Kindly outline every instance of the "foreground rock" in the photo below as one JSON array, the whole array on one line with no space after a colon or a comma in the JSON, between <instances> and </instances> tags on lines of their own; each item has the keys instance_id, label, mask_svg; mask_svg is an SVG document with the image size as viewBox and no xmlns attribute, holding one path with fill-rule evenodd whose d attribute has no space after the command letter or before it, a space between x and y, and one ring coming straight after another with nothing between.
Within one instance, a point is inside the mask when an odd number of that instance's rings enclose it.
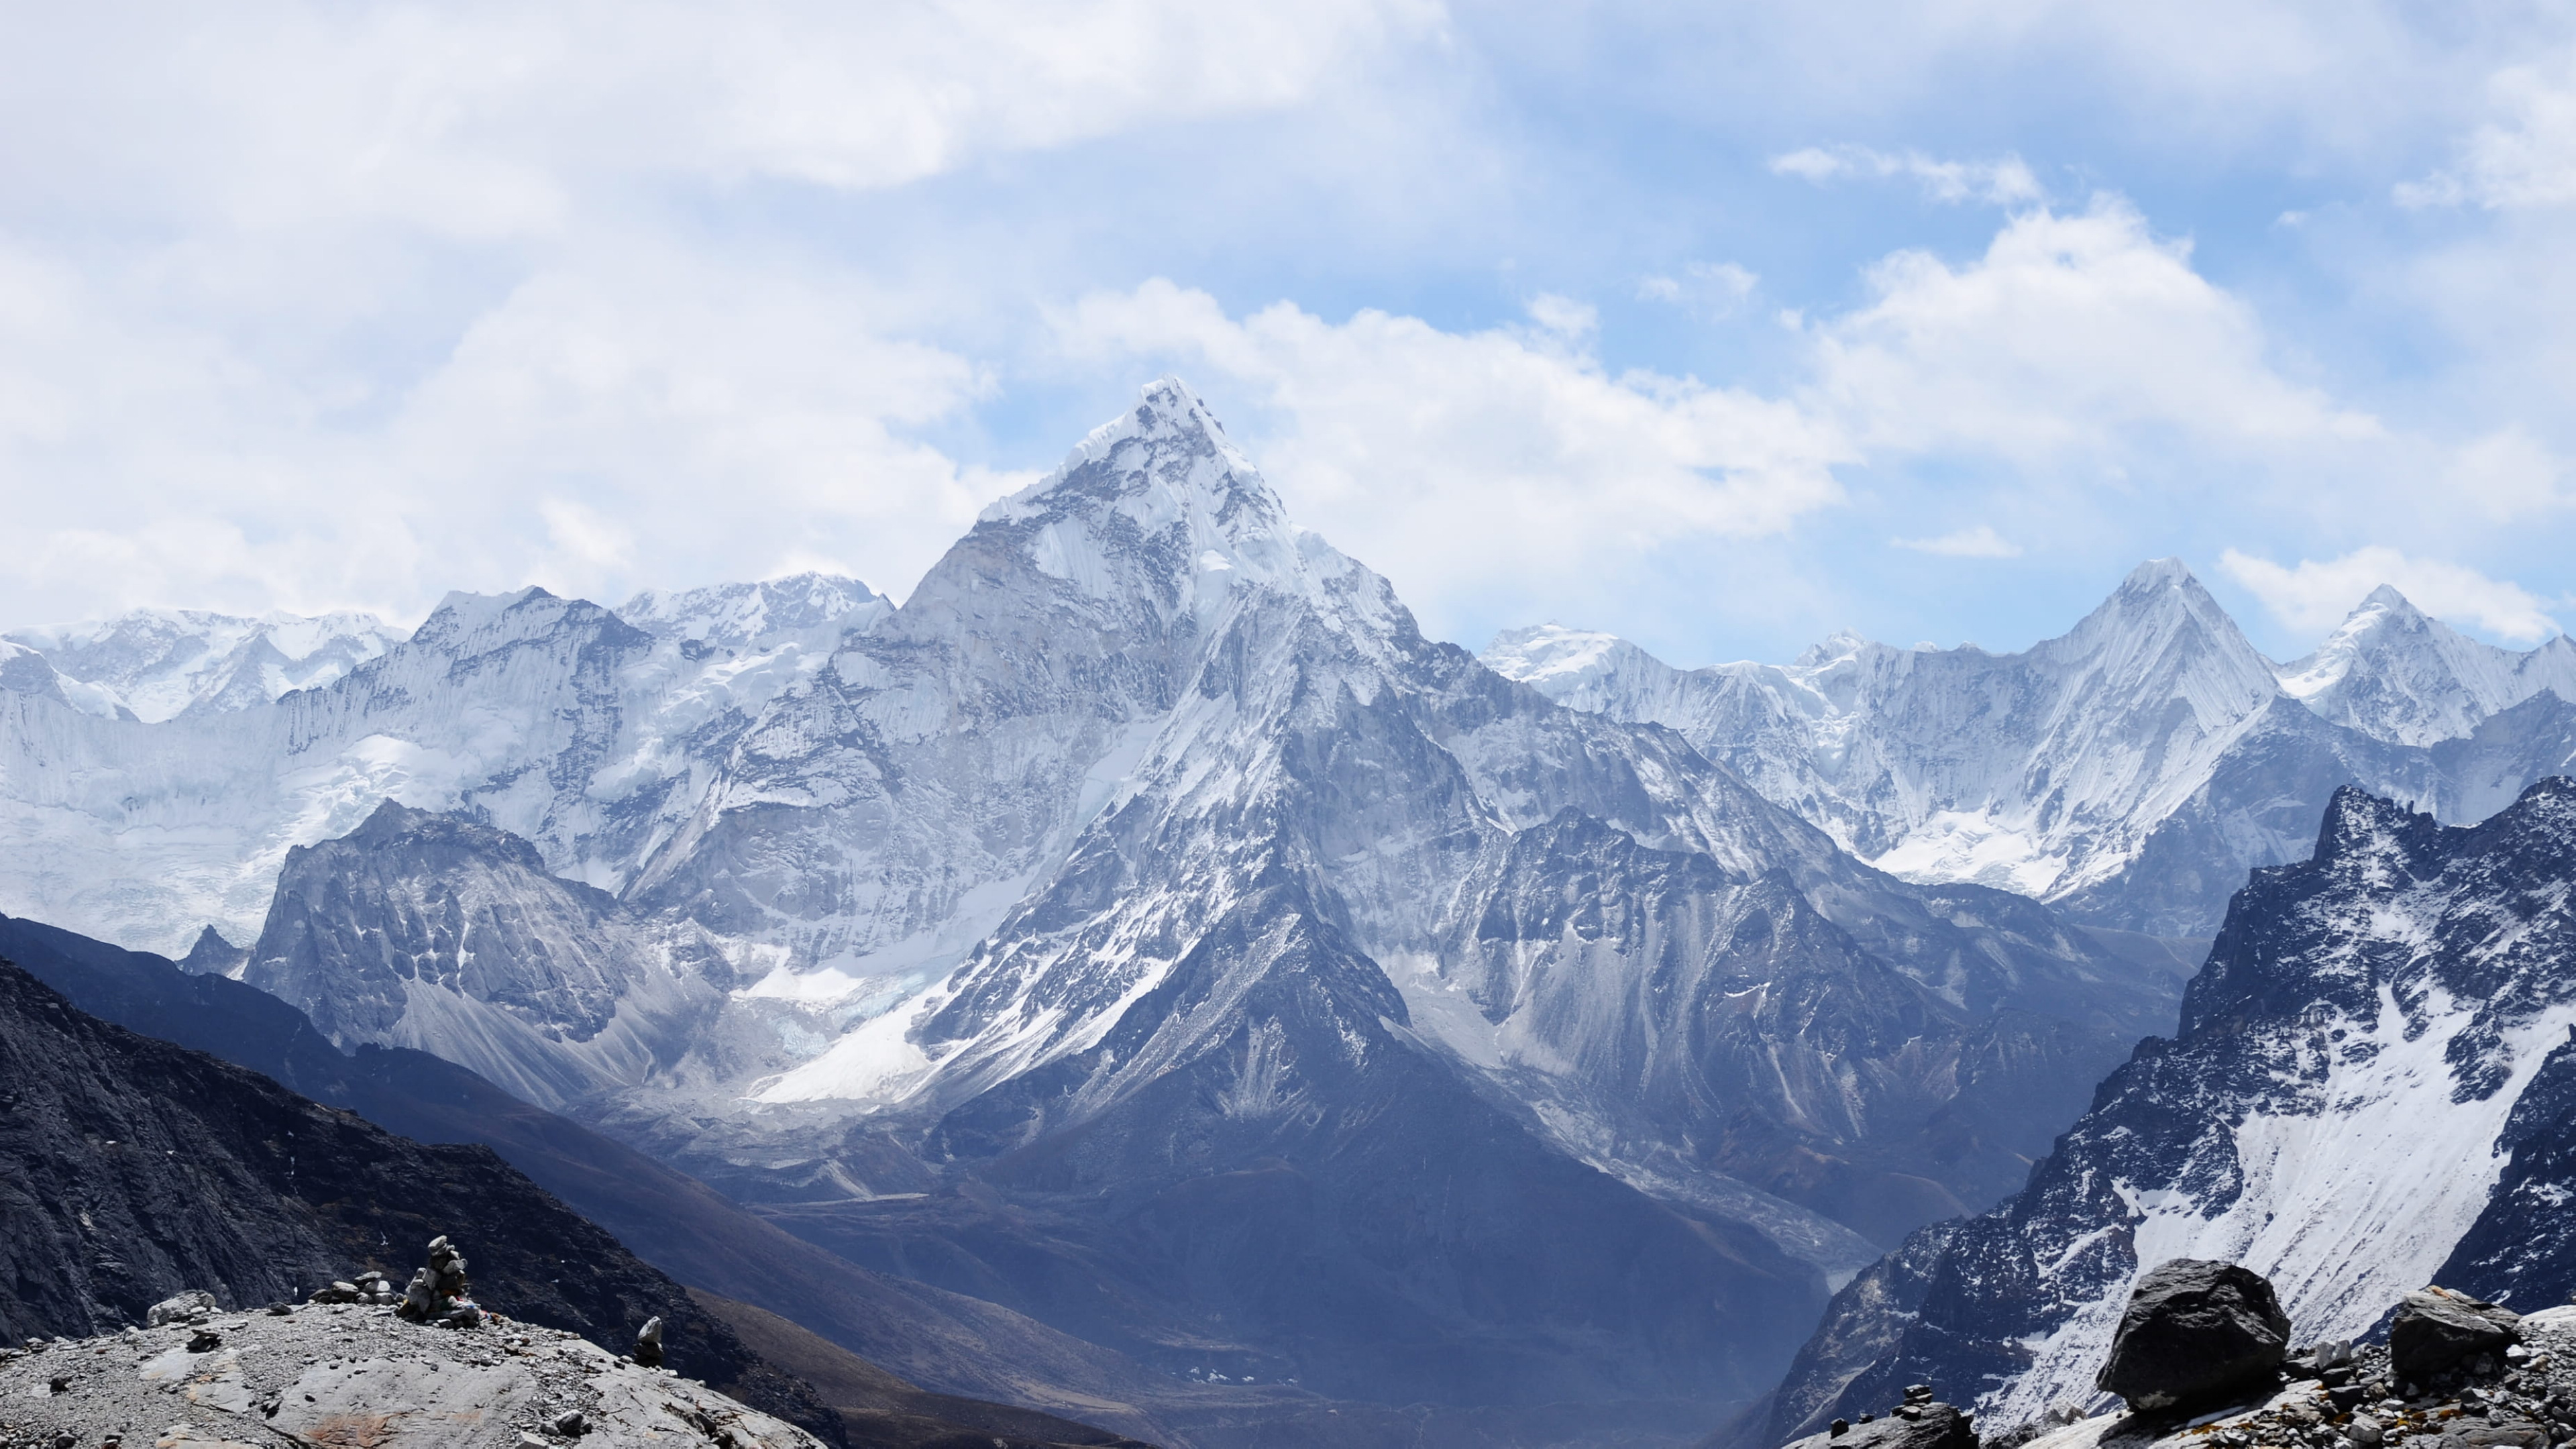
<instances>
[{"instance_id":1,"label":"foreground rock","mask_svg":"<svg viewBox=\"0 0 2576 1449\"><path fill-rule=\"evenodd\" d=\"M690 1379L635 1365L573 1334L515 1321L486 1309L479 1329L409 1323L387 1306L328 1304L208 1317L88 1339L58 1340L24 1352L0 1351L0 1446L198 1446L203 1449L306 1443L390 1449L538 1449L542 1446L721 1446L725 1449L823 1449L821 1440Z\"/></svg>"},{"instance_id":2,"label":"foreground rock","mask_svg":"<svg viewBox=\"0 0 2576 1449\"><path fill-rule=\"evenodd\" d=\"M2133 1412L2153 1411L2209 1402L2259 1382L2269 1382L2287 1356L2291 1326L2268 1279L2233 1263L2184 1258L2166 1261L2141 1277L2119 1324L2096 1386L2125 1400Z\"/></svg>"},{"instance_id":3,"label":"foreground rock","mask_svg":"<svg viewBox=\"0 0 2576 1449\"><path fill-rule=\"evenodd\" d=\"M2329 1344L2309 1349L2283 1364L2287 1380L2226 1408L2187 1418L2178 1413L2106 1415L2004 1435L1988 1445L2038 1449L2395 1449L2548 1449L2576 1438L2576 1306L2542 1310L2519 1320L2525 1341L2470 1358L2411 1384L2400 1380L2385 1346Z\"/></svg>"},{"instance_id":4,"label":"foreground rock","mask_svg":"<svg viewBox=\"0 0 2576 1449\"><path fill-rule=\"evenodd\" d=\"M2513 1312L2436 1285L2406 1294L2390 1326L2389 1343L2393 1369L2402 1383L2427 1382L2443 1372L2484 1357L2494 1357L2521 1340L2521 1316Z\"/></svg>"}]
</instances>

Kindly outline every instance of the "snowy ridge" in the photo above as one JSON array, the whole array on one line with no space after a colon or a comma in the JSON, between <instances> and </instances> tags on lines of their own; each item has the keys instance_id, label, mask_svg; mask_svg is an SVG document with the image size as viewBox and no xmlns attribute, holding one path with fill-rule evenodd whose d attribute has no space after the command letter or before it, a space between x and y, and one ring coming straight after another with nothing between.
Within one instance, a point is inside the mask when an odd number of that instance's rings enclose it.
<instances>
[{"instance_id":1,"label":"snowy ridge","mask_svg":"<svg viewBox=\"0 0 2576 1449\"><path fill-rule=\"evenodd\" d=\"M2144 564L2072 632L2011 656L1974 648L1901 650L1840 634L1785 666L1743 663L1680 671L1611 636L1547 626L1498 635L1485 662L1570 707L1666 725L1865 859L1910 881L1980 883L2066 904L2106 924L2167 934L2207 933L2245 868L2295 859L2305 827L2275 828L2284 790L2314 791L2298 804L2310 820L2332 786L2353 779L2456 820L2487 804L2491 789L2454 787L2440 746L2468 739L2511 708L2544 696L2576 706L2576 646L2563 637L2523 655L2476 643L2419 614L2390 588L2376 591L2318 653L2287 667L2266 662L2177 559ZM2517 790L2565 761L2536 738L2528 758L2491 761ZM2284 704L2316 723L2303 731L2283 718ZM2233 869L2203 864L2220 851Z\"/></svg>"},{"instance_id":2,"label":"snowy ridge","mask_svg":"<svg viewBox=\"0 0 2576 1449\"><path fill-rule=\"evenodd\" d=\"M112 719L122 712L149 723L186 713L235 711L267 703L290 691L326 685L403 640L405 633L365 613L337 613L310 617L279 613L253 618L190 610L146 609L103 620L12 629L0 638L42 654L63 679L90 689L66 694L80 708Z\"/></svg>"},{"instance_id":3,"label":"snowy ridge","mask_svg":"<svg viewBox=\"0 0 2576 1449\"><path fill-rule=\"evenodd\" d=\"M2377 738L2414 746L2468 736L2479 722L2545 690L2576 702L2576 645L2562 634L2533 650L2519 653L2476 641L2421 613L2393 587L2376 588L2313 654L2279 667L2282 688L2322 716Z\"/></svg>"}]
</instances>

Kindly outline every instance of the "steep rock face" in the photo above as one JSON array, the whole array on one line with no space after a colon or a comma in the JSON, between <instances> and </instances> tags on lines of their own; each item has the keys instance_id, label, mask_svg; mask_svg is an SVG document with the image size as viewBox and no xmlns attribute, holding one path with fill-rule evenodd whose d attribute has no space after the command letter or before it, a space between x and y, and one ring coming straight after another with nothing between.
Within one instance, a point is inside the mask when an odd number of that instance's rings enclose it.
<instances>
[{"instance_id":1,"label":"steep rock face","mask_svg":"<svg viewBox=\"0 0 2576 1449\"><path fill-rule=\"evenodd\" d=\"M207 1288L234 1310L295 1297L366 1266L406 1274L422 1243L445 1231L473 1244L473 1277L491 1303L622 1352L648 1317L663 1316L673 1365L785 1417L838 1432L809 1388L751 1355L730 1327L699 1309L683 1290L479 1147L425 1147L298 1096L260 1075L95 1021L17 967L0 962L0 1211L12 1229L0 1237L0 1333L11 1339L91 1334L142 1321L146 1307L185 1288Z\"/></svg>"},{"instance_id":2,"label":"steep rock face","mask_svg":"<svg viewBox=\"0 0 2576 1449\"><path fill-rule=\"evenodd\" d=\"M732 973L724 957L692 926L641 921L604 890L554 878L526 840L462 818L411 811L388 800L358 830L340 839L290 850L266 924L242 979L302 1009L335 1042L429 1049L544 1107L559 1108L608 1087L637 1084L685 1054L720 1007Z\"/></svg>"},{"instance_id":3,"label":"steep rock face","mask_svg":"<svg viewBox=\"0 0 2576 1449\"><path fill-rule=\"evenodd\" d=\"M1818 1353L1780 1397L1781 1411L1827 1417L1835 1404L1861 1403L1910 1376L1974 1392L1999 1427L2027 1420L2063 1400L2084 1401L2127 1289L2141 1268L2178 1256L2238 1261L2272 1279L2302 1341L2361 1335L2408 1288L2461 1273L2489 1294L2556 1291L2565 1271L2545 1258L2557 1235L2542 1210L2564 1194L2555 1105L2576 1025L2576 985L2561 968L2576 940L2568 883L2576 877L2576 783L2551 778L2480 827L2453 828L2350 788L2335 794L2310 862L2260 871L2236 900L2208 964L2188 989L2179 1037L2144 1043L2009 1204L1952 1229L1928 1272L1914 1318L1888 1336L1850 1321L1882 1310L1840 1302L1827 1314L1831 1333L1871 1352L1865 1364ZM1817 1394L1814 1380L1845 1382L1839 1396Z\"/></svg>"},{"instance_id":4,"label":"steep rock face","mask_svg":"<svg viewBox=\"0 0 2576 1449\"><path fill-rule=\"evenodd\" d=\"M2172 937L2206 937L2249 869L2302 859L2329 793L2352 782L2458 821L2481 819L2566 761L2566 741L2538 737L2576 687L2576 647L2562 638L2522 655L2475 642L2420 614L2392 589L2377 590L2317 653L2286 667L2266 663L2178 561L2145 564L2071 633L2004 657L1973 648L1899 650L1840 634L1785 667L1740 663L1682 672L1613 637L1552 627L1505 632L1485 653L1488 664L1572 707L1665 724L1864 858L1912 881L1977 881L2046 899L2098 924Z\"/></svg>"}]
</instances>

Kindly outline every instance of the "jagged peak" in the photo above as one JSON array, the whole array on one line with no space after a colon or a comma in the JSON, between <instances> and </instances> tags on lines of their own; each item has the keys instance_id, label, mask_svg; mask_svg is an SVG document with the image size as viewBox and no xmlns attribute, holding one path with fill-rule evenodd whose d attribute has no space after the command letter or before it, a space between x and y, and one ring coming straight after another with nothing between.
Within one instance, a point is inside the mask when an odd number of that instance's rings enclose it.
<instances>
[{"instance_id":1,"label":"jagged peak","mask_svg":"<svg viewBox=\"0 0 2576 1449\"><path fill-rule=\"evenodd\" d=\"M2357 785L2339 786L2331 797L2321 823L2314 859L2321 867L2407 843L2415 836L2441 828L2431 815L2416 812L2396 801L2373 794Z\"/></svg>"},{"instance_id":2,"label":"jagged peak","mask_svg":"<svg viewBox=\"0 0 2576 1449\"><path fill-rule=\"evenodd\" d=\"M978 522L1014 522L1041 516L1063 505L1069 484L1100 482L1107 463L1115 495L1126 497L1179 483L1194 484L1221 508L1229 497L1248 497L1275 519L1282 510L1251 460L1232 444L1218 419L1181 380L1168 374L1143 387L1133 409L1091 431L1050 475L986 507ZM1117 465L1121 449L1131 444L1143 444L1147 451L1123 467ZM1202 465L1174 472L1154 463L1187 457Z\"/></svg>"}]
</instances>

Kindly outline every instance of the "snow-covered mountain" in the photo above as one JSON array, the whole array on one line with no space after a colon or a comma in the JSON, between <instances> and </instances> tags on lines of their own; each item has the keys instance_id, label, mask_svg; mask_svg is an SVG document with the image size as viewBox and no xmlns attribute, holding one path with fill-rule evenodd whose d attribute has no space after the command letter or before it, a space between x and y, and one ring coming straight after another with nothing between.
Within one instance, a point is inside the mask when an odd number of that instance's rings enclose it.
<instances>
[{"instance_id":1,"label":"snow-covered mountain","mask_svg":"<svg viewBox=\"0 0 2576 1449\"><path fill-rule=\"evenodd\" d=\"M2481 721L2547 690L2563 700L2576 700L2576 644L2561 634L2534 650L2518 653L2472 640L2420 612L2395 589L2384 585L2374 590L2313 654L2278 668L2283 689L2322 717L2352 727L2373 738L2408 745L2425 745L2468 736Z\"/></svg>"},{"instance_id":2,"label":"snow-covered mountain","mask_svg":"<svg viewBox=\"0 0 2576 1449\"><path fill-rule=\"evenodd\" d=\"M235 711L271 701L290 691L324 686L403 640L405 633L368 614L347 612L308 617L279 613L253 618L191 610L147 609L101 620L9 630L0 639L40 655L59 677L64 698L78 708L113 718L122 715L154 723L186 713Z\"/></svg>"},{"instance_id":3,"label":"snow-covered mountain","mask_svg":"<svg viewBox=\"0 0 2576 1449\"><path fill-rule=\"evenodd\" d=\"M2377 590L2317 653L2288 666L2268 662L2177 559L2144 564L2070 633L2008 656L1977 649L1899 649L1840 634L1786 666L1734 664L1678 671L1616 637L1549 626L1503 633L1483 656L1492 667L1576 708L1666 725L1865 859L1911 881L1974 881L2052 901L2100 924L2178 937L2208 935L2248 868L2299 859L2316 813L2334 787L2355 781L2458 821L2487 813L2499 780L2517 789L2567 764L2541 717L2576 714L2576 648L2563 637L2522 655L2472 641L2413 610L2393 589ZM2529 704L2536 714L2492 730L2488 723ZM2474 752L2480 779L2462 778L2459 762Z\"/></svg>"},{"instance_id":4,"label":"snow-covered mountain","mask_svg":"<svg viewBox=\"0 0 2576 1449\"><path fill-rule=\"evenodd\" d=\"M156 724L72 697L81 688L32 651L0 643L0 843L14 865L0 877L0 908L145 947L178 953L210 923L236 943L259 935L287 850L349 833L387 799L430 811L463 809L537 844L553 871L613 891L629 885L652 850L682 828L721 774L728 747L767 705L821 668L843 636L884 618L886 602L853 581L805 578L640 599L641 628L596 605L531 589L504 596L450 595L416 633L329 683L235 709L190 709Z\"/></svg>"},{"instance_id":5,"label":"snow-covered mountain","mask_svg":"<svg viewBox=\"0 0 2576 1449\"><path fill-rule=\"evenodd\" d=\"M202 961L285 993L338 1038L431 1049L603 1125L862 1261L988 1298L1171 1371L1290 1376L1353 1403L1590 1406L1604 1436L1707 1420L1783 1366L1781 1323L1813 1316L1829 1283L1917 1224L2000 1196L2136 1037L2169 1021L2178 978L2136 944L1977 885L1914 886L1866 866L1668 730L1565 707L1420 634L1386 582L1301 528L1185 387L1163 381L1040 484L989 509L898 608L843 580L643 595L617 612L540 592L449 598L413 636L334 682L257 708L150 723L98 717L31 690L0 695L0 826L28 867L0 880L8 909L174 950L220 926Z\"/></svg>"},{"instance_id":6,"label":"snow-covered mountain","mask_svg":"<svg viewBox=\"0 0 2576 1449\"><path fill-rule=\"evenodd\" d=\"M2476 828L2449 827L2353 788L2334 795L2311 861L2259 871L2233 904L2209 962L2189 987L2178 1037L2144 1042L2011 1202L1985 1216L1931 1228L1845 1289L1779 1395L1762 1441L1775 1443L1913 1381L1933 1382L2001 1428L2093 1396L2092 1379L2137 1273L2178 1255L2241 1262L2271 1278L2302 1342L2363 1335L2405 1289L2436 1281L2513 1304L2561 1302L2576 1276L2562 1205L2576 1185L2566 1106L2576 1089L2576 978L2564 968L2576 945L2576 784L2560 777L2535 784L2512 806Z\"/></svg>"}]
</instances>

